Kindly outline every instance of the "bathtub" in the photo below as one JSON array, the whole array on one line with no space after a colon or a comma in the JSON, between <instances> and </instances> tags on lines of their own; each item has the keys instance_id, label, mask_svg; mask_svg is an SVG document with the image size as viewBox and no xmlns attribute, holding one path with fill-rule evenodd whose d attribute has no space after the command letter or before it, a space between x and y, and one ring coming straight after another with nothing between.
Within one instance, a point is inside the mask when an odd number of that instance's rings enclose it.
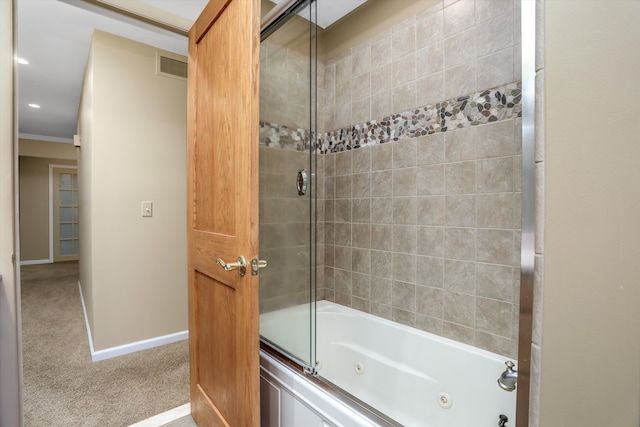
<instances>
[{"instance_id":1,"label":"bathtub","mask_svg":"<svg viewBox=\"0 0 640 427\"><path fill-rule=\"evenodd\" d=\"M327 398L321 401L300 396L306 408L316 413L325 425L397 425L429 427L497 427L500 415L508 416L507 426L515 426L516 393L502 390L496 380L504 370L506 357L463 344L326 301L318 301L317 306L316 367L318 379L342 390L356 403L352 409L357 413L363 408L370 410L375 416L365 416L366 421L340 424L327 408ZM295 318L305 319L308 326L309 307L304 305L261 315L261 332L268 337L271 331L278 336L280 346L285 348L300 348L300 343L292 342L290 347L286 343L287 337L297 337L282 325L296 325ZM345 406L345 400L335 398L335 393L329 393L339 405ZM398 423L385 421L385 416L375 418L380 412ZM350 411L339 406L340 411ZM304 380L305 374L297 373Z\"/></svg>"}]
</instances>

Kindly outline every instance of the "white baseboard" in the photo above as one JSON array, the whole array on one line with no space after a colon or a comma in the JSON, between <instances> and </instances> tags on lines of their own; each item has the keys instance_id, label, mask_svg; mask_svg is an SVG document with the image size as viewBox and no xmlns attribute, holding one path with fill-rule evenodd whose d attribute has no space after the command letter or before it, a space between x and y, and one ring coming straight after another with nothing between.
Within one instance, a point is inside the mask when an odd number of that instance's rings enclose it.
<instances>
[{"instance_id":1,"label":"white baseboard","mask_svg":"<svg viewBox=\"0 0 640 427\"><path fill-rule=\"evenodd\" d=\"M90 327L80 281L78 283L88 336L91 354L92 362L95 362L136 352L188 339L188 331L184 331L131 343L106 349L95 351Z\"/></svg>"},{"instance_id":2,"label":"white baseboard","mask_svg":"<svg viewBox=\"0 0 640 427\"><path fill-rule=\"evenodd\" d=\"M130 427L159 427L186 416L191 414L190 402L160 414L154 416L142 421L136 423L129 426Z\"/></svg>"},{"instance_id":3,"label":"white baseboard","mask_svg":"<svg viewBox=\"0 0 640 427\"><path fill-rule=\"evenodd\" d=\"M48 264L53 263L53 261L49 259L42 259L40 260L30 260L20 261L20 266L31 265Z\"/></svg>"}]
</instances>

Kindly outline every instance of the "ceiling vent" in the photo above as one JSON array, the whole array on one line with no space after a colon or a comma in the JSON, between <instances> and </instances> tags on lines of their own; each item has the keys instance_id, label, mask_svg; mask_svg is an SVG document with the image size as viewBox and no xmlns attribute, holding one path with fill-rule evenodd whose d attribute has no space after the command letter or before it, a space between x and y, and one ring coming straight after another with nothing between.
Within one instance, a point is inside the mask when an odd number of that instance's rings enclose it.
<instances>
[{"instance_id":1,"label":"ceiling vent","mask_svg":"<svg viewBox=\"0 0 640 427\"><path fill-rule=\"evenodd\" d=\"M170 57L164 54L157 53L157 74L159 75L186 80L188 73L187 62L179 59Z\"/></svg>"}]
</instances>

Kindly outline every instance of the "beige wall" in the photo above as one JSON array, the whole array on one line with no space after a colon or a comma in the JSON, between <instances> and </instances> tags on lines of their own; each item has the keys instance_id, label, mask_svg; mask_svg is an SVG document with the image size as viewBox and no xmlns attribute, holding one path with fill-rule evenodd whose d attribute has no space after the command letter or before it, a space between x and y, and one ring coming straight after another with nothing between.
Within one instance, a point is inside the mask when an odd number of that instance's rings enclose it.
<instances>
[{"instance_id":1,"label":"beige wall","mask_svg":"<svg viewBox=\"0 0 640 427\"><path fill-rule=\"evenodd\" d=\"M607 425L633 427L640 425L640 196L640 180L640 105L635 101L640 95L637 79L640 74L640 1L598 1L583 2L550 0L546 2L544 33L544 75L545 139L544 178L547 186L544 206L544 291L539 426L595 426Z\"/></svg>"},{"instance_id":2,"label":"beige wall","mask_svg":"<svg viewBox=\"0 0 640 427\"><path fill-rule=\"evenodd\" d=\"M76 165L76 161L52 158L46 158L19 156L20 230L20 249L21 261L39 261L48 260L54 255L49 253L50 246L49 237L49 165Z\"/></svg>"},{"instance_id":3,"label":"beige wall","mask_svg":"<svg viewBox=\"0 0 640 427\"><path fill-rule=\"evenodd\" d=\"M91 203L93 187L93 165L96 161L93 150L93 91L94 69L94 50L90 49L83 85L78 115L78 133L82 139L81 148L78 153L78 171L79 223L80 246L79 259L79 275L89 328L94 329L93 260L93 204Z\"/></svg>"},{"instance_id":4,"label":"beige wall","mask_svg":"<svg viewBox=\"0 0 640 427\"><path fill-rule=\"evenodd\" d=\"M93 38L80 115L80 130L83 144L80 150L80 209L84 212L81 217L81 278L85 299L89 299L88 308L95 349L99 350L187 330L186 253L186 81L155 75L156 49L96 30ZM153 218L141 218L141 201L153 201Z\"/></svg>"},{"instance_id":5,"label":"beige wall","mask_svg":"<svg viewBox=\"0 0 640 427\"><path fill-rule=\"evenodd\" d=\"M23 156L59 159L77 160L77 150L75 146L71 144L37 140L25 139L19 139L19 155Z\"/></svg>"},{"instance_id":6,"label":"beige wall","mask_svg":"<svg viewBox=\"0 0 640 427\"><path fill-rule=\"evenodd\" d=\"M14 148L15 128L14 103L14 77L13 1L0 1L0 209L0 274L2 278L0 282L0 379L0 426L20 426L22 421L22 401L20 385L21 381L19 319L19 273L14 270L12 255L17 250L14 238L14 163L17 159L17 154Z\"/></svg>"}]
</instances>

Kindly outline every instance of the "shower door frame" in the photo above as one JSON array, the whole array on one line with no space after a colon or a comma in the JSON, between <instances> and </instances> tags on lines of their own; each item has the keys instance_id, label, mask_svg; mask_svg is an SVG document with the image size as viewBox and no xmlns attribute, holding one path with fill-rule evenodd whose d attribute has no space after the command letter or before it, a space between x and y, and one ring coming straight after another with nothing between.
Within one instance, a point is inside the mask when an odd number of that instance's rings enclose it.
<instances>
[{"instance_id":1,"label":"shower door frame","mask_svg":"<svg viewBox=\"0 0 640 427\"><path fill-rule=\"evenodd\" d=\"M535 93L536 5L539 0L514 0L521 3L522 90L522 202L520 264L520 302L518 344L518 379L516 407L516 427L528 427L529 423L530 394L531 348L532 342L535 253L535 211L534 207L535 201ZM282 354L277 348L261 341L261 349L288 365L307 373L316 374L315 369L305 369L305 365ZM336 394L334 387L312 374L311 378L325 389L334 390L332 394ZM285 14L278 15L275 11L273 16L268 16L270 23L282 19ZM294 4L296 0L290 0L287 4ZM280 13L286 8L280 7Z\"/></svg>"},{"instance_id":2,"label":"shower door frame","mask_svg":"<svg viewBox=\"0 0 640 427\"><path fill-rule=\"evenodd\" d=\"M317 257L316 253L317 237L317 181L316 176L317 164L314 151L316 146L315 139L317 132L317 28L315 24L315 13L316 0L288 0L277 5L265 15L261 24L261 42L265 41L292 17L309 7L309 96L310 114L308 119L310 140L307 151L308 157L308 181L307 190L310 194L309 201L309 239L307 243L309 252L309 329L310 342L309 363L293 354L282 346L266 337L260 336L260 348L281 360L283 356L291 361L290 365L300 369L304 373L313 375L317 374L314 361L316 357L316 335L315 304L317 299L316 280Z\"/></svg>"}]
</instances>

